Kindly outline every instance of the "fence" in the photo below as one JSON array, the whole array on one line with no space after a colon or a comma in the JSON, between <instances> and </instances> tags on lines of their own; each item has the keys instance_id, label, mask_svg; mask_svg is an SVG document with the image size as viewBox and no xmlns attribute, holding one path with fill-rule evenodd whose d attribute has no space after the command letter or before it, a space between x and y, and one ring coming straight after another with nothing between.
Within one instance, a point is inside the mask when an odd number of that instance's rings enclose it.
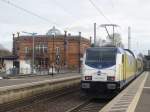
<instances>
[{"instance_id":1,"label":"fence","mask_svg":"<svg viewBox=\"0 0 150 112\"><path fill-rule=\"evenodd\" d=\"M50 67L48 68L36 68L32 70L31 68L19 68L21 69L17 68L11 68L7 70L4 70L0 72L0 76L6 77L5 76L7 77L12 76L30 75L54 75L59 74L72 73L76 73L80 71L77 69L69 69L65 67L58 67L60 68L56 67L52 67L54 68Z\"/></svg>"}]
</instances>

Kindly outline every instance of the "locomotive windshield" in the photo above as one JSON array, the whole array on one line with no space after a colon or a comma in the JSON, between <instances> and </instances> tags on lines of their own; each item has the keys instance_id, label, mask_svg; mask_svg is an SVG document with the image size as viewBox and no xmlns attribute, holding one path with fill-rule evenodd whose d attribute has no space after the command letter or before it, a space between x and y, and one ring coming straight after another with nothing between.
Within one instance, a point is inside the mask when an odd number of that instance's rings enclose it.
<instances>
[{"instance_id":1,"label":"locomotive windshield","mask_svg":"<svg viewBox=\"0 0 150 112\"><path fill-rule=\"evenodd\" d=\"M116 52L117 52L116 48L90 48L92 49L87 49L86 56L85 64L91 67L98 68L105 68L110 67L116 64Z\"/></svg>"}]
</instances>

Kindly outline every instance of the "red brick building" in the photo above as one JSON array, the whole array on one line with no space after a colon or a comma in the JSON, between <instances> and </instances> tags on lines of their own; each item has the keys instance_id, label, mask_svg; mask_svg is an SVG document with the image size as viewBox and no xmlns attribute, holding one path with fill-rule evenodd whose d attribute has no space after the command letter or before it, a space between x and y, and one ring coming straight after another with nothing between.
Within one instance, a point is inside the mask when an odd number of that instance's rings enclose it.
<instances>
[{"instance_id":1,"label":"red brick building","mask_svg":"<svg viewBox=\"0 0 150 112\"><path fill-rule=\"evenodd\" d=\"M61 34L59 30L55 29L55 27L54 27L48 31L46 35L42 35L26 36L21 36L18 34L16 38L14 34L13 37L13 55L15 55L19 57L19 68L22 69L31 68L33 64L36 67L40 67L47 68L51 67L53 65L61 67L63 67L65 66L70 69L75 69L79 68L81 61L80 63L80 58L82 57L84 52L86 49L86 48L90 47L90 41L87 39L78 35L77 36L68 34L67 33L63 34Z\"/></svg>"}]
</instances>

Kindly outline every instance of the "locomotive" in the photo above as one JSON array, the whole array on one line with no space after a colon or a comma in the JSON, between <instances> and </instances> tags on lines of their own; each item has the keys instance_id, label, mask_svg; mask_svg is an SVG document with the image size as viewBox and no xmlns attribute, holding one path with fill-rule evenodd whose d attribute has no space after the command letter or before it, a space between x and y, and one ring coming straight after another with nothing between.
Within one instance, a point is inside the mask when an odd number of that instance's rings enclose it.
<instances>
[{"instance_id":1,"label":"locomotive","mask_svg":"<svg viewBox=\"0 0 150 112\"><path fill-rule=\"evenodd\" d=\"M81 90L82 93L88 94L103 93L117 91L121 90L124 87L130 82L137 77L140 72L142 72L143 68L143 64L141 59L137 59L132 51L128 49L124 49L119 47L92 47L87 49L83 57L82 70Z\"/></svg>"}]
</instances>

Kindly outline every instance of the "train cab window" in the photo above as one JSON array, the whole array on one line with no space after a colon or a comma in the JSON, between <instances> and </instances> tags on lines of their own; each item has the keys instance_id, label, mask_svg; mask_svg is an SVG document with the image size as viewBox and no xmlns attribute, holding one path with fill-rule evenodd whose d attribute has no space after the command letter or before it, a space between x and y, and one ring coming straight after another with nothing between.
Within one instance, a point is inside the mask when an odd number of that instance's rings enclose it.
<instances>
[{"instance_id":1,"label":"train cab window","mask_svg":"<svg viewBox=\"0 0 150 112\"><path fill-rule=\"evenodd\" d=\"M95 48L93 49L89 49L86 51L86 55L85 64L92 67L99 68L99 67L104 68L112 66L116 64L116 49L112 48L113 49L109 48L101 48L97 49Z\"/></svg>"}]
</instances>

